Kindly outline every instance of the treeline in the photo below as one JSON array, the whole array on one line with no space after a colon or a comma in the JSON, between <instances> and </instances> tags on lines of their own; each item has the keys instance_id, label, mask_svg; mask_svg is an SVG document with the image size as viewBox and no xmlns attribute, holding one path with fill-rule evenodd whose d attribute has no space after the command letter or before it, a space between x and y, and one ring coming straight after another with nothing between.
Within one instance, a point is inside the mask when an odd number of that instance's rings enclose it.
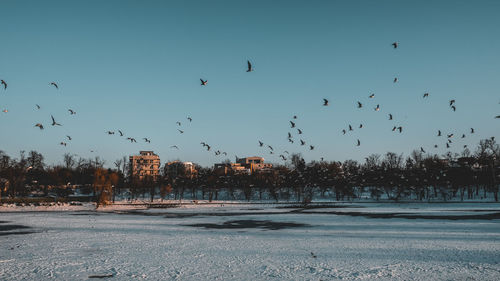
<instances>
[{"instance_id":1,"label":"treeline","mask_svg":"<svg viewBox=\"0 0 500 281\"><path fill-rule=\"evenodd\" d=\"M313 161L307 164L300 154L293 154L285 165L278 165L269 170L255 171L251 174L232 172L222 174L211 168L197 166L195 171L187 170L180 164L163 173L159 178L131 178L126 156L114 162L114 168L104 169L104 161L98 158L90 159L77 158L65 153L62 165L50 166L45 165L41 154L33 150L26 155L22 151L18 159L14 159L0 151L0 188L2 197L24 197L37 192L45 195L56 192L59 197L66 197L71 194L72 186L78 186L80 192L94 195L100 203L111 202L118 196L129 199L141 198L152 200L158 198L218 200L260 199L285 200L294 200L306 203L318 198L329 198L337 200L351 200L363 198L398 200L418 200L483 199L492 195L497 202L500 180L500 147L493 138L481 140L473 153L467 147L461 154L430 155L415 149L408 157L388 151L385 155L371 154L362 162L351 160L342 162Z\"/></svg>"}]
</instances>

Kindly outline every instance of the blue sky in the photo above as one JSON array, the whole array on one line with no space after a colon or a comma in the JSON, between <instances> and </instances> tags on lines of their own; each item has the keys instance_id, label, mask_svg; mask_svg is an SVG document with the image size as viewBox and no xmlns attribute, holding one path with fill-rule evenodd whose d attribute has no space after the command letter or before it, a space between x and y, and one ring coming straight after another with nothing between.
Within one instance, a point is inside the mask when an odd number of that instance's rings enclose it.
<instances>
[{"instance_id":1,"label":"blue sky","mask_svg":"<svg viewBox=\"0 0 500 281\"><path fill-rule=\"evenodd\" d=\"M392 151L408 155L413 149L423 147L429 152L445 154L445 139L436 137L437 130L455 134L451 152L461 152L464 144L475 147L480 139L495 136L500 139L500 120L492 118L500 113L500 39L498 35L500 2L492 1L7 1L2 4L0 55L0 78L8 83L7 91L0 89L0 107L10 112L0 114L0 149L15 157L20 150L36 150L44 154L48 164L60 163L65 152L84 157L101 156L110 165L118 158L145 150L154 150L165 161L177 159L210 165L228 158L259 155L272 162L278 162L281 151L301 152L307 161L323 157L328 160L364 159L368 154ZM202 149L201 140L228 153L228 157L215 155ZM133 144L116 135L110 136L105 132L119 130L139 141ZM304 131L301 137L288 125L293 115L297 115L296 126ZM275 155L258 146L258 139L273 146ZM300 138L315 146L314 152L296 144ZM245 73L247 59L253 61L255 72ZM63 127L50 127L51 113ZM456 99L457 112L453 112L448 105L449 99ZM356 129L345 136L340 132L350 124ZM391 132L393 125L404 126L403 134ZM73 136L66 147L58 145L67 135ZM287 132L294 134L295 144L287 143ZM184 134L178 134L176 121L181 121ZM322 107L322 98L330 99L330 106ZM395 40L401 44L395 51L390 44ZM53 81L60 85L59 91L48 85ZM200 78L209 80L207 86L200 86ZM44 124L45 130L32 127L39 122ZM69 107L78 113L71 117L68 112ZM151 144L144 143L142 137L151 138ZM394 121L387 120L388 112L394 115ZM421 98L424 92L431 93L428 99ZM382 109L378 112L372 110L378 103ZM170 149L170 145L178 145L179 150ZM361 140L361 147L356 147L356 139ZM194 118L192 123L187 122L186 116ZM365 106L357 109L357 100ZM398 83L392 83L394 77L400 78ZM476 134L468 134L472 126ZM373 91L375 99L367 98Z\"/></svg>"}]
</instances>

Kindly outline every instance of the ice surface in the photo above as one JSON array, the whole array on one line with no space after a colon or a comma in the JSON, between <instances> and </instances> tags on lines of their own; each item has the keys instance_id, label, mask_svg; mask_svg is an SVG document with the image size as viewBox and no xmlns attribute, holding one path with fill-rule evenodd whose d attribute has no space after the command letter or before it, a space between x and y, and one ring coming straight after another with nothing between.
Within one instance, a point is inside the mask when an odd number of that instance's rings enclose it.
<instances>
[{"instance_id":1,"label":"ice surface","mask_svg":"<svg viewBox=\"0 0 500 281\"><path fill-rule=\"evenodd\" d=\"M172 209L155 209L107 207L96 212L89 205L58 212L0 212L0 280L81 280L93 276L112 276L108 280L140 279L155 280L500 280L500 219L447 219L442 217L460 215L494 214L500 212L500 204L458 204L341 204L335 208L301 209L270 205L217 203L209 205L195 205ZM377 218L329 213L333 212L384 214L440 215L438 219ZM273 223L294 223L276 230L272 228Z\"/></svg>"}]
</instances>

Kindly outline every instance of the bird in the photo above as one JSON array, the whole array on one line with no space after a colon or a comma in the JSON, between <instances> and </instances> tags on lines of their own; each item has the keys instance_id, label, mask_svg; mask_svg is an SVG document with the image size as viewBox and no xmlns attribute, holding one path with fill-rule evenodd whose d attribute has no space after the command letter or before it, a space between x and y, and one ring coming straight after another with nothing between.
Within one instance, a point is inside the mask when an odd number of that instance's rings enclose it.
<instances>
[{"instance_id":1,"label":"bird","mask_svg":"<svg viewBox=\"0 0 500 281\"><path fill-rule=\"evenodd\" d=\"M44 127L41 123L37 123L34 127L39 127L40 130L43 130L44 128Z\"/></svg>"},{"instance_id":2,"label":"bird","mask_svg":"<svg viewBox=\"0 0 500 281\"><path fill-rule=\"evenodd\" d=\"M455 99L453 99L449 101L449 105L451 106L455 103Z\"/></svg>"},{"instance_id":3,"label":"bird","mask_svg":"<svg viewBox=\"0 0 500 281\"><path fill-rule=\"evenodd\" d=\"M9 110L5 109L1 112L8 113L8 111Z\"/></svg>"},{"instance_id":4,"label":"bird","mask_svg":"<svg viewBox=\"0 0 500 281\"><path fill-rule=\"evenodd\" d=\"M113 131L107 131L107 134L110 135L112 135L116 133Z\"/></svg>"},{"instance_id":5,"label":"bird","mask_svg":"<svg viewBox=\"0 0 500 281\"><path fill-rule=\"evenodd\" d=\"M400 126L396 129L398 129L401 134L403 129L401 126Z\"/></svg>"},{"instance_id":6,"label":"bird","mask_svg":"<svg viewBox=\"0 0 500 281\"><path fill-rule=\"evenodd\" d=\"M397 127L395 125L392 129L392 131L396 131Z\"/></svg>"},{"instance_id":7,"label":"bird","mask_svg":"<svg viewBox=\"0 0 500 281\"><path fill-rule=\"evenodd\" d=\"M500 115L496 115L498 116L495 116L495 120L496 119L500 118Z\"/></svg>"},{"instance_id":8,"label":"bird","mask_svg":"<svg viewBox=\"0 0 500 281\"><path fill-rule=\"evenodd\" d=\"M60 142L60 145L66 146L68 144L64 142Z\"/></svg>"},{"instance_id":9,"label":"bird","mask_svg":"<svg viewBox=\"0 0 500 281\"><path fill-rule=\"evenodd\" d=\"M6 90L7 86L7 84L4 80L0 80L1 84L4 86L4 90Z\"/></svg>"},{"instance_id":10,"label":"bird","mask_svg":"<svg viewBox=\"0 0 500 281\"><path fill-rule=\"evenodd\" d=\"M298 134L302 134L302 130L300 129L296 129L298 130Z\"/></svg>"},{"instance_id":11,"label":"bird","mask_svg":"<svg viewBox=\"0 0 500 281\"><path fill-rule=\"evenodd\" d=\"M349 123L348 128L349 126L349 131L353 131L353 129L351 125Z\"/></svg>"},{"instance_id":12,"label":"bird","mask_svg":"<svg viewBox=\"0 0 500 281\"><path fill-rule=\"evenodd\" d=\"M211 147L210 145L206 145L207 151L210 151Z\"/></svg>"},{"instance_id":13,"label":"bird","mask_svg":"<svg viewBox=\"0 0 500 281\"><path fill-rule=\"evenodd\" d=\"M438 130L438 135L436 136L441 136L442 135L440 130Z\"/></svg>"},{"instance_id":14,"label":"bird","mask_svg":"<svg viewBox=\"0 0 500 281\"><path fill-rule=\"evenodd\" d=\"M375 109L373 110L378 111L380 110L380 107L378 103Z\"/></svg>"},{"instance_id":15,"label":"bird","mask_svg":"<svg viewBox=\"0 0 500 281\"><path fill-rule=\"evenodd\" d=\"M50 85L54 86L57 90L58 88L58 84L54 82L51 82Z\"/></svg>"},{"instance_id":16,"label":"bird","mask_svg":"<svg viewBox=\"0 0 500 281\"><path fill-rule=\"evenodd\" d=\"M138 142L134 139L136 138L127 137L127 140L130 140L131 144L133 142Z\"/></svg>"},{"instance_id":17,"label":"bird","mask_svg":"<svg viewBox=\"0 0 500 281\"><path fill-rule=\"evenodd\" d=\"M61 124L57 123L52 115L51 116L52 122L52 126L56 126L55 125L61 126Z\"/></svg>"},{"instance_id":18,"label":"bird","mask_svg":"<svg viewBox=\"0 0 500 281\"><path fill-rule=\"evenodd\" d=\"M289 139L293 137L292 136L290 132L288 132L288 137Z\"/></svg>"},{"instance_id":19,"label":"bird","mask_svg":"<svg viewBox=\"0 0 500 281\"><path fill-rule=\"evenodd\" d=\"M453 132L452 134L448 134L447 137L448 138L452 138L454 136Z\"/></svg>"},{"instance_id":20,"label":"bird","mask_svg":"<svg viewBox=\"0 0 500 281\"><path fill-rule=\"evenodd\" d=\"M284 161L286 161L286 157L284 155L280 154L279 157Z\"/></svg>"},{"instance_id":21,"label":"bird","mask_svg":"<svg viewBox=\"0 0 500 281\"><path fill-rule=\"evenodd\" d=\"M323 106L328 106L329 102L327 99L323 98L323 103L324 101Z\"/></svg>"},{"instance_id":22,"label":"bird","mask_svg":"<svg viewBox=\"0 0 500 281\"><path fill-rule=\"evenodd\" d=\"M121 130L118 130L118 131L121 137L122 135L123 137L123 134Z\"/></svg>"},{"instance_id":23,"label":"bird","mask_svg":"<svg viewBox=\"0 0 500 281\"><path fill-rule=\"evenodd\" d=\"M176 129L182 134L185 132L179 129Z\"/></svg>"},{"instance_id":24,"label":"bird","mask_svg":"<svg viewBox=\"0 0 500 281\"><path fill-rule=\"evenodd\" d=\"M66 138L67 136L68 140L72 140L71 136L67 135Z\"/></svg>"},{"instance_id":25,"label":"bird","mask_svg":"<svg viewBox=\"0 0 500 281\"><path fill-rule=\"evenodd\" d=\"M449 143L446 143L446 147L449 148L450 148L450 147Z\"/></svg>"},{"instance_id":26,"label":"bird","mask_svg":"<svg viewBox=\"0 0 500 281\"><path fill-rule=\"evenodd\" d=\"M346 133L346 130L344 129L343 128L342 132L345 136Z\"/></svg>"},{"instance_id":27,"label":"bird","mask_svg":"<svg viewBox=\"0 0 500 281\"><path fill-rule=\"evenodd\" d=\"M206 80L200 79L201 83L202 87L203 86L207 85L207 81L209 80Z\"/></svg>"},{"instance_id":28,"label":"bird","mask_svg":"<svg viewBox=\"0 0 500 281\"><path fill-rule=\"evenodd\" d=\"M252 72L254 69L253 70L252 65L250 61L248 59L247 62L247 71L245 72Z\"/></svg>"},{"instance_id":29,"label":"bird","mask_svg":"<svg viewBox=\"0 0 500 281\"><path fill-rule=\"evenodd\" d=\"M297 119L297 116L295 115L294 114L293 119Z\"/></svg>"},{"instance_id":30,"label":"bird","mask_svg":"<svg viewBox=\"0 0 500 281\"><path fill-rule=\"evenodd\" d=\"M301 139L300 141L302 146L306 144L306 142Z\"/></svg>"},{"instance_id":31,"label":"bird","mask_svg":"<svg viewBox=\"0 0 500 281\"><path fill-rule=\"evenodd\" d=\"M435 143L434 148L438 148L438 145L436 144Z\"/></svg>"},{"instance_id":32,"label":"bird","mask_svg":"<svg viewBox=\"0 0 500 281\"><path fill-rule=\"evenodd\" d=\"M284 151L284 153L289 154L289 152L288 151Z\"/></svg>"},{"instance_id":33,"label":"bird","mask_svg":"<svg viewBox=\"0 0 500 281\"><path fill-rule=\"evenodd\" d=\"M396 76L393 81L393 83L394 83L398 82L398 78Z\"/></svg>"},{"instance_id":34,"label":"bird","mask_svg":"<svg viewBox=\"0 0 500 281\"><path fill-rule=\"evenodd\" d=\"M150 139L146 138L142 138L146 141L144 142L150 143L151 142Z\"/></svg>"},{"instance_id":35,"label":"bird","mask_svg":"<svg viewBox=\"0 0 500 281\"><path fill-rule=\"evenodd\" d=\"M271 150L273 150L273 147L269 145L268 144L268 148Z\"/></svg>"},{"instance_id":36,"label":"bird","mask_svg":"<svg viewBox=\"0 0 500 281\"><path fill-rule=\"evenodd\" d=\"M389 114L389 120L393 120L393 115L391 114Z\"/></svg>"},{"instance_id":37,"label":"bird","mask_svg":"<svg viewBox=\"0 0 500 281\"><path fill-rule=\"evenodd\" d=\"M395 42L391 44L395 50L398 46L400 44L397 42Z\"/></svg>"},{"instance_id":38,"label":"bird","mask_svg":"<svg viewBox=\"0 0 500 281\"><path fill-rule=\"evenodd\" d=\"M359 128L363 128L363 124L361 124L360 123Z\"/></svg>"},{"instance_id":39,"label":"bird","mask_svg":"<svg viewBox=\"0 0 500 281\"><path fill-rule=\"evenodd\" d=\"M453 111L456 111L456 108L453 104L451 107Z\"/></svg>"},{"instance_id":40,"label":"bird","mask_svg":"<svg viewBox=\"0 0 500 281\"><path fill-rule=\"evenodd\" d=\"M450 139L446 140L449 142L447 143L452 143L452 140Z\"/></svg>"},{"instance_id":41,"label":"bird","mask_svg":"<svg viewBox=\"0 0 500 281\"><path fill-rule=\"evenodd\" d=\"M464 135L463 133L461 138L465 138L466 137L465 134Z\"/></svg>"},{"instance_id":42,"label":"bird","mask_svg":"<svg viewBox=\"0 0 500 281\"><path fill-rule=\"evenodd\" d=\"M424 93L423 98L425 98L429 96L429 93Z\"/></svg>"},{"instance_id":43,"label":"bird","mask_svg":"<svg viewBox=\"0 0 500 281\"><path fill-rule=\"evenodd\" d=\"M290 138L287 140L291 143L294 143L294 141Z\"/></svg>"},{"instance_id":44,"label":"bird","mask_svg":"<svg viewBox=\"0 0 500 281\"><path fill-rule=\"evenodd\" d=\"M37 109L40 109L41 108L37 103L36 105Z\"/></svg>"},{"instance_id":45,"label":"bird","mask_svg":"<svg viewBox=\"0 0 500 281\"><path fill-rule=\"evenodd\" d=\"M375 94L373 93L372 92L369 96L369 98L374 98Z\"/></svg>"},{"instance_id":46,"label":"bird","mask_svg":"<svg viewBox=\"0 0 500 281\"><path fill-rule=\"evenodd\" d=\"M295 127L295 123L293 121L289 121L291 125L291 128L294 128Z\"/></svg>"},{"instance_id":47,"label":"bird","mask_svg":"<svg viewBox=\"0 0 500 281\"><path fill-rule=\"evenodd\" d=\"M260 141L257 142L259 142L259 146L262 147L264 143Z\"/></svg>"},{"instance_id":48,"label":"bird","mask_svg":"<svg viewBox=\"0 0 500 281\"><path fill-rule=\"evenodd\" d=\"M312 145L310 145L310 150L314 150L314 146Z\"/></svg>"},{"instance_id":49,"label":"bird","mask_svg":"<svg viewBox=\"0 0 500 281\"><path fill-rule=\"evenodd\" d=\"M180 149L175 145L171 145L173 146L170 146L170 148Z\"/></svg>"},{"instance_id":50,"label":"bird","mask_svg":"<svg viewBox=\"0 0 500 281\"><path fill-rule=\"evenodd\" d=\"M357 139L357 146L360 146L360 141L361 140Z\"/></svg>"},{"instance_id":51,"label":"bird","mask_svg":"<svg viewBox=\"0 0 500 281\"><path fill-rule=\"evenodd\" d=\"M181 126L181 122L177 121L176 124L179 126Z\"/></svg>"},{"instance_id":52,"label":"bird","mask_svg":"<svg viewBox=\"0 0 500 281\"><path fill-rule=\"evenodd\" d=\"M77 113L73 110L71 109L69 109L67 110L71 113L69 114L73 115Z\"/></svg>"},{"instance_id":53,"label":"bird","mask_svg":"<svg viewBox=\"0 0 500 281\"><path fill-rule=\"evenodd\" d=\"M358 102L358 108L362 108L362 103L358 101L357 104Z\"/></svg>"},{"instance_id":54,"label":"bird","mask_svg":"<svg viewBox=\"0 0 500 281\"><path fill-rule=\"evenodd\" d=\"M188 122L192 122L192 118L188 116L187 119L190 121Z\"/></svg>"},{"instance_id":55,"label":"bird","mask_svg":"<svg viewBox=\"0 0 500 281\"><path fill-rule=\"evenodd\" d=\"M420 146L420 151L423 153L425 153L425 150L421 147Z\"/></svg>"},{"instance_id":56,"label":"bird","mask_svg":"<svg viewBox=\"0 0 500 281\"><path fill-rule=\"evenodd\" d=\"M475 132L474 128L471 128L471 132L469 133L473 134Z\"/></svg>"}]
</instances>

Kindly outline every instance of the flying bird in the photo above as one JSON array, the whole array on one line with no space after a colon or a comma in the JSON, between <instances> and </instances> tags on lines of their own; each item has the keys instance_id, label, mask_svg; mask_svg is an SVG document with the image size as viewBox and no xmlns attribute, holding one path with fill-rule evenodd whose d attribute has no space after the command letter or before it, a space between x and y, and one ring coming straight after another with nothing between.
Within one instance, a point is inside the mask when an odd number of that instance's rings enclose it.
<instances>
[{"instance_id":1,"label":"flying bird","mask_svg":"<svg viewBox=\"0 0 500 281\"><path fill-rule=\"evenodd\" d=\"M123 137L123 134L121 130L118 130L118 131L121 137L122 135Z\"/></svg>"},{"instance_id":2,"label":"flying bird","mask_svg":"<svg viewBox=\"0 0 500 281\"><path fill-rule=\"evenodd\" d=\"M395 50L398 46L400 44L397 42L395 42L391 44Z\"/></svg>"},{"instance_id":3,"label":"flying bird","mask_svg":"<svg viewBox=\"0 0 500 281\"><path fill-rule=\"evenodd\" d=\"M369 96L369 98L374 98L375 94L373 93L372 92Z\"/></svg>"},{"instance_id":4,"label":"flying bird","mask_svg":"<svg viewBox=\"0 0 500 281\"><path fill-rule=\"evenodd\" d=\"M453 99L449 101L449 105L451 106L455 103L455 99Z\"/></svg>"},{"instance_id":5,"label":"flying bird","mask_svg":"<svg viewBox=\"0 0 500 281\"><path fill-rule=\"evenodd\" d=\"M378 111L380 110L380 107L378 103L375 109L373 110Z\"/></svg>"},{"instance_id":6,"label":"flying bird","mask_svg":"<svg viewBox=\"0 0 500 281\"><path fill-rule=\"evenodd\" d=\"M280 158L284 161L286 161L287 160L285 156L283 155L279 155Z\"/></svg>"},{"instance_id":7,"label":"flying bird","mask_svg":"<svg viewBox=\"0 0 500 281\"><path fill-rule=\"evenodd\" d=\"M349 131L353 131L353 129L351 125L349 123L348 127L349 125Z\"/></svg>"},{"instance_id":8,"label":"flying bird","mask_svg":"<svg viewBox=\"0 0 500 281\"><path fill-rule=\"evenodd\" d=\"M176 124L179 126L181 126L181 122L177 121Z\"/></svg>"},{"instance_id":9,"label":"flying bird","mask_svg":"<svg viewBox=\"0 0 500 281\"><path fill-rule=\"evenodd\" d=\"M440 130L438 130L438 135L436 136L441 136L442 135Z\"/></svg>"},{"instance_id":10,"label":"flying bird","mask_svg":"<svg viewBox=\"0 0 500 281\"><path fill-rule=\"evenodd\" d=\"M329 102L328 100L324 98L323 101L323 103L324 101L323 106L328 106Z\"/></svg>"},{"instance_id":11,"label":"flying bird","mask_svg":"<svg viewBox=\"0 0 500 281\"><path fill-rule=\"evenodd\" d=\"M41 108L37 103L36 105L37 109L40 109Z\"/></svg>"},{"instance_id":12,"label":"flying bird","mask_svg":"<svg viewBox=\"0 0 500 281\"><path fill-rule=\"evenodd\" d=\"M125 139L130 140L131 144L133 142L137 142L135 139L135 138L128 137Z\"/></svg>"},{"instance_id":13,"label":"flying bird","mask_svg":"<svg viewBox=\"0 0 500 281\"><path fill-rule=\"evenodd\" d=\"M302 130L300 129L296 129L298 130L298 134L302 134Z\"/></svg>"},{"instance_id":14,"label":"flying bird","mask_svg":"<svg viewBox=\"0 0 500 281\"><path fill-rule=\"evenodd\" d=\"M57 89L58 89L58 87L57 83L53 82L52 82L49 84L53 86Z\"/></svg>"},{"instance_id":15,"label":"flying bird","mask_svg":"<svg viewBox=\"0 0 500 281\"><path fill-rule=\"evenodd\" d=\"M6 90L7 86L7 84L4 80L0 80L2 86L3 85L4 86L4 90Z\"/></svg>"},{"instance_id":16,"label":"flying bird","mask_svg":"<svg viewBox=\"0 0 500 281\"><path fill-rule=\"evenodd\" d=\"M250 61L248 59L247 62L247 71L245 72L252 72L254 69L253 70L252 65Z\"/></svg>"},{"instance_id":17,"label":"flying bird","mask_svg":"<svg viewBox=\"0 0 500 281\"><path fill-rule=\"evenodd\" d=\"M292 136L290 132L288 132L288 137L289 139L293 137Z\"/></svg>"},{"instance_id":18,"label":"flying bird","mask_svg":"<svg viewBox=\"0 0 500 281\"><path fill-rule=\"evenodd\" d=\"M264 143L260 141L257 142L259 142L259 146L262 147Z\"/></svg>"},{"instance_id":19,"label":"flying bird","mask_svg":"<svg viewBox=\"0 0 500 281\"><path fill-rule=\"evenodd\" d=\"M192 122L192 118L191 117L187 117L187 119L190 121L188 122Z\"/></svg>"},{"instance_id":20,"label":"flying bird","mask_svg":"<svg viewBox=\"0 0 500 281\"><path fill-rule=\"evenodd\" d=\"M110 135L112 135L116 133L113 131L107 131L107 134Z\"/></svg>"},{"instance_id":21,"label":"flying bird","mask_svg":"<svg viewBox=\"0 0 500 281\"><path fill-rule=\"evenodd\" d=\"M64 142L60 142L60 145L66 146L68 144Z\"/></svg>"},{"instance_id":22,"label":"flying bird","mask_svg":"<svg viewBox=\"0 0 500 281\"><path fill-rule=\"evenodd\" d=\"M393 120L393 115L391 114L389 114L389 120Z\"/></svg>"},{"instance_id":23,"label":"flying bird","mask_svg":"<svg viewBox=\"0 0 500 281\"><path fill-rule=\"evenodd\" d=\"M180 149L175 145L171 145L173 146L170 146L170 148Z\"/></svg>"},{"instance_id":24,"label":"flying bird","mask_svg":"<svg viewBox=\"0 0 500 281\"><path fill-rule=\"evenodd\" d=\"M453 111L456 111L456 108L453 104L451 107Z\"/></svg>"},{"instance_id":25,"label":"flying bird","mask_svg":"<svg viewBox=\"0 0 500 281\"><path fill-rule=\"evenodd\" d=\"M357 104L358 102L358 108L362 108L362 103L358 101Z\"/></svg>"},{"instance_id":26,"label":"flying bird","mask_svg":"<svg viewBox=\"0 0 500 281\"><path fill-rule=\"evenodd\" d=\"M471 132L469 133L473 134L475 132L474 128L471 128Z\"/></svg>"},{"instance_id":27,"label":"flying bird","mask_svg":"<svg viewBox=\"0 0 500 281\"><path fill-rule=\"evenodd\" d=\"M454 136L453 132L452 134L448 134L447 137L448 138L452 138Z\"/></svg>"},{"instance_id":28,"label":"flying bird","mask_svg":"<svg viewBox=\"0 0 500 281\"><path fill-rule=\"evenodd\" d=\"M424 93L423 98L425 98L429 96L429 93Z\"/></svg>"},{"instance_id":29,"label":"flying bird","mask_svg":"<svg viewBox=\"0 0 500 281\"><path fill-rule=\"evenodd\" d=\"M200 79L201 83L202 87L203 86L207 85L207 81L209 80L206 80Z\"/></svg>"},{"instance_id":30,"label":"flying bird","mask_svg":"<svg viewBox=\"0 0 500 281\"><path fill-rule=\"evenodd\" d=\"M392 129L392 131L396 131L397 127L395 125Z\"/></svg>"},{"instance_id":31,"label":"flying bird","mask_svg":"<svg viewBox=\"0 0 500 281\"><path fill-rule=\"evenodd\" d=\"M360 141L361 140L357 139L357 146L360 146Z\"/></svg>"},{"instance_id":32,"label":"flying bird","mask_svg":"<svg viewBox=\"0 0 500 281\"><path fill-rule=\"evenodd\" d=\"M142 138L146 141L144 142L150 143L151 142L150 139L146 138Z\"/></svg>"},{"instance_id":33,"label":"flying bird","mask_svg":"<svg viewBox=\"0 0 500 281\"><path fill-rule=\"evenodd\" d=\"M293 121L289 121L291 125L291 128L294 128L295 127L295 123Z\"/></svg>"},{"instance_id":34,"label":"flying bird","mask_svg":"<svg viewBox=\"0 0 500 281\"><path fill-rule=\"evenodd\" d=\"M314 146L310 145L310 150L314 150Z\"/></svg>"},{"instance_id":35,"label":"flying bird","mask_svg":"<svg viewBox=\"0 0 500 281\"><path fill-rule=\"evenodd\" d=\"M295 115L294 114L293 119L297 119L297 116Z\"/></svg>"},{"instance_id":36,"label":"flying bird","mask_svg":"<svg viewBox=\"0 0 500 281\"><path fill-rule=\"evenodd\" d=\"M273 150L273 147L269 145L268 144L268 148L271 150Z\"/></svg>"},{"instance_id":37,"label":"flying bird","mask_svg":"<svg viewBox=\"0 0 500 281\"><path fill-rule=\"evenodd\" d=\"M68 140L72 140L71 136L67 135Z\"/></svg>"},{"instance_id":38,"label":"flying bird","mask_svg":"<svg viewBox=\"0 0 500 281\"><path fill-rule=\"evenodd\" d=\"M360 123L359 128L363 128L363 124L361 124Z\"/></svg>"},{"instance_id":39,"label":"flying bird","mask_svg":"<svg viewBox=\"0 0 500 281\"><path fill-rule=\"evenodd\" d=\"M421 147L420 146L420 150L422 153L426 153L424 149Z\"/></svg>"},{"instance_id":40,"label":"flying bird","mask_svg":"<svg viewBox=\"0 0 500 281\"><path fill-rule=\"evenodd\" d=\"M465 134L464 135L463 133L461 138L465 138L466 137Z\"/></svg>"},{"instance_id":41,"label":"flying bird","mask_svg":"<svg viewBox=\"0 0 500 281\"><path fill-rule=\"evenodd\" d=\"M71 109L69 109L67 110L71 113L69 114L73 115L77 113L73 110Z\"/></svg>"},{"instance_id":42,"label":"flying bird","mask_svg":"<svg viewBox=\"0 0 500 281\"><path fill-rule=\"evenodd\" d=\"M401 134L403 129L401 126L400 126L396 129L398 129Z\"/></svg>"},{"instance_id":43,"label":"flying bird","mask_svg":"<svg viewBox=\"0 0 500 281\"><path fill-rule=\"evenodd\" d=\"M344 129L343 128L342 132L345 136L346 133L346 130Z\"/></svg>"},{"instance_id":44,"label":"flying bird","mask_svg":"<svg viewBox=\"0 0 500 281\"><path fill-rule=\"evenodd\" d=\"M57 123L52 115L51 116L52 122L52 126L56 126L55 125L61 126L61 124Z\"/></svg>"},{"instance_id":45,"label":"flying bird","mask_svg":"<svg viewBox=\"0 0 500 281\"><path fill-rule=\"evenodd\" d=\"M41 123L37 123L34 127L39 127L40 130L43 130L44 128L44 127Z\"/></svg>"},{"instance_id":46,"label":"flying bird","mask_svg":"<svg viewBox=\"0 0 500 281\"><path fill-rule=\"evenodd\" d=\"M182 134L185 132L179 129L176 129Z\"/></svg>"},{"instance_id":47,"label":"flying bird","mask_svg":"<svg viewBox=\"0 0 500 281\"><path fill-rule=\"evenodd\" d=\"M397 83L398 82L398 78L396 76L393 81L393 83Z\"/></svg>"},{"instance_id":48,"label":"flying bird","mask_svg":"<svg viewBox=\"0 0 500 281\"><path fill-rule=\"evenodd\" d=\"M450 148L450 147L449 143L446 143L446 147L449 148Z\"/></svg>"},{"instance_id":49,"label":"flying bird","mask_svg":"<svg viewBox=\"0 0 500 281\"><path fill-rule=\"evenodd\" d=\"M306 142L301 139L300 141L302 146L306 144Z\"/></svg>"}]
</instances>

